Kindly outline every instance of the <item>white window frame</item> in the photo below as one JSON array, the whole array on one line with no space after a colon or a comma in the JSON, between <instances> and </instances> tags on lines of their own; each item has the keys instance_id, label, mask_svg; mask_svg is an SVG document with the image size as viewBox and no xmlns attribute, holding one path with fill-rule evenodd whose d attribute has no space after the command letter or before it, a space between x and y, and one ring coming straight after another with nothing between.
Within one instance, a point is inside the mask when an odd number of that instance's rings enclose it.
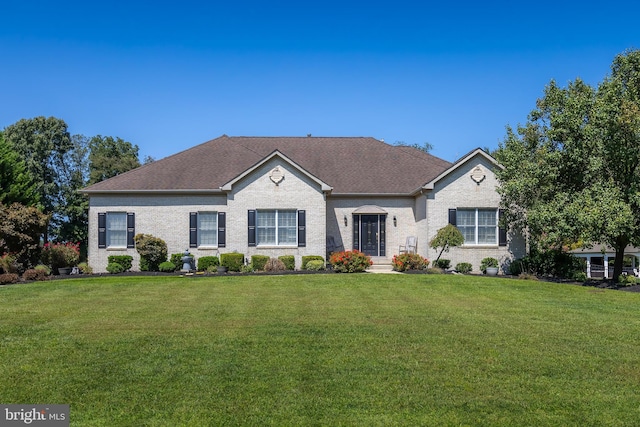
<instances>
[{"instance_id":1,"label":"white window frame","mask_svg":"<svg viewBox=\"0 0 640 427\"><path fill-rule=\"evenodd\" d=\"M107 212L105 220L106 222L106 234L105 238L106 248L121 249L127 249L127 212ZM115 228L112 222L116 217L121 218L122 228ZM114 244L112 240L115 238L114 233L118 233L118 237L121 233L122 243Z\"/></svg>"},{"instance_id":2,"label":"white window frame","mask_svg":"<svg viewBox=\"0 0 640 427\"><path fill-rule=\"evenodd\" d=\"M474 211L474 224L472 225L474 234L474 241L469 241L465 238L463 245L466 246L499 246L499 210L496 208L457 208L457 227L463 232L462 228L467 227L471 227L471 225L460 225L460 221L461 215L459 215L460 212L469 211ZM495 225L486 226L479 223L480 211L494 212L495 218ZM495 240L491 242L479 242L479 232L482 227L490 229L494 229Z\"/></svg>"},{"instance_id":3,"label":"white window frame","mask_svg":"<svg viewBox=\"0 0 640 427\"><path fill-rule=\"evenodd\" d=\"M197 214L197 247L208 248L213 248L218 246L218 212L210 211L199 211ZM210 230L203 227L203 219L206 217L212 217L215 224L214 228ZM209 242L203 243L203 229L207 232L212 234L213 243Z\"/></svg>"},{"instance_id":4,"label":"white window frame","mask_svg":"<svg viewBox=\"0 0 640 427\"><path fill-rule=\"evenodd\" d=\"M298 247L298 211L295 209L260 209L256 211L256 246ZM294 225L280 225L280 220L284 213L292 215L294 220ZM274 237L273 241L261 241L265 230L274 229ZM260 223L260 217L266 214L274 214L273 222L266 225ZM294 233L295 240L290 242L280 242L285 237L281 237L285 229L289 233Z\"/></svg>"}]
</instances>

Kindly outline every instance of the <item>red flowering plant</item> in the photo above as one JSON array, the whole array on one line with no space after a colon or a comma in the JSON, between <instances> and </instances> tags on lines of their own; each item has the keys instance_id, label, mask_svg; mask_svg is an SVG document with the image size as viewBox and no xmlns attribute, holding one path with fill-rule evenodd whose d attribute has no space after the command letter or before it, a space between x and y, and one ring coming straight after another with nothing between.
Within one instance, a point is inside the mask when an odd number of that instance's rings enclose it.
<instances>
[{"instance_id":1,"label":"red flowering plant","mask_svg":"<svg viewBox=\"0 0 640 427\"><path fill-rule=\"evenodd\" d=\"M430 262L428 259L423 257L418 254L412 253L403 253L398 255L394 255L392 259L393 270L400 272L410 270L422 270L427 268Z\"/></svg>"},{"instance_id":2,"label":"red flowering plant","mask_svg":"<svg viewBox=\"0 0 640 427\"><path fill-rule=\"evenodd\" d=\"M336 272L345 272L349 273L356 272L363 272L373 264L369 256L357 250L351 251L333 252L330 257L330 262Z\"/></svg>"},{"instance_id":3,"label":"red flowering plant","mask_svg":"<svg viewBox=\"0 0 640 427\"><path fill-rule=\"evenodd\" d=\"M80 256L80 247L79 243L51 243L49 242L44 245L41 256L43 264L50 266L53 270L63 267L72 267L78 264Z\"/></svg>"}]
</instances>

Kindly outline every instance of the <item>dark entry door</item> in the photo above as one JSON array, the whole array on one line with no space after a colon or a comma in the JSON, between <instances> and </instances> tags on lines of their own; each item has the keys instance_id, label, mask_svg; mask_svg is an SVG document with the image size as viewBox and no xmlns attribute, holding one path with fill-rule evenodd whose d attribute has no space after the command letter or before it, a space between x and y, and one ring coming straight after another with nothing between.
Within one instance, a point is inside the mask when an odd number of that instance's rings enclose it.
<instances>
[{"instance_id":1,"label":"dark entry door","mask_svg":"<svg viewBox=\"0 0 640 427\"><path fill-rule=\"evenodd\" d=\"M367 255L372 256L379 256L379 215L361 215L360 227L361 229L360 235L361 241L361 251Z\"/></svg>"}]
</instances>

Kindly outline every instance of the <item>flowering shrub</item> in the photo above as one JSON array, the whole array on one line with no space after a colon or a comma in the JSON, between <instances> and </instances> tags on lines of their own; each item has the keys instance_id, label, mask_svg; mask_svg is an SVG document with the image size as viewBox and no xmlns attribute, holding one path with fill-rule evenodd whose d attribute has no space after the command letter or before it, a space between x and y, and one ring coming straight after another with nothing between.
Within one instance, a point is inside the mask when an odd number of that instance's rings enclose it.
<instances>
[{"instance_id":1,"label":"flowering shrub","mask_svg":"<svg viewBox=\"0 0 640 427\"><path fill-rule=\"evenodd\" d=\"M336 272L345 272L349 273L356 272L363 272L373 264L369 256L357 250L331 253L330 262Z\"/></svg>"},{"instance_id":2,"label":"flowering shrub","mask_svg":"<svg viewBox=\"0 0 640 427\"><path fill-rule=\"evenodd\" d=\"M418 254L412 253L403 253L398 255L394 255L392 260L393 270L397 271L416 270L422 270L426 268L429 264L429 260L423 257Z\"/></svg>"},{"instance_id":3,"label":"flowering shrub","mask_svg":"<svg viewBox=\"0 0 640 427\"><path fill-rule=\"evenodd\" d=\"M80 254L79 243L51 243L49 242L44 245L41 256L43 263L50 266L54 271L58 268L63 267L73 267L79 262Z\"/></svg>"}]
</instances>

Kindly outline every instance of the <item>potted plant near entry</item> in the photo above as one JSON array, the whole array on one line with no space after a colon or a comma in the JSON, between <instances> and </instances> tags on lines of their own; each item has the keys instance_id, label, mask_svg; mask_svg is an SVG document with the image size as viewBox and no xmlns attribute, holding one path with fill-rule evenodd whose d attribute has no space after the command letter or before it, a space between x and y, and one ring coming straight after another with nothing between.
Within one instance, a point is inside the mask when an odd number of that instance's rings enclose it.
<instances>
[{"instance_id":1,"label":"potted plant near entry","mask_svg":"<svg viewBox=\"0 0 640 427\"><path fill-rule=\"evenodd\" d=\"M487 257L487 258L482 259L480 267L481 271L485 274L492 276L496 276L498 272L498 260L495 258L491 257Z\"/></svg>"}]
</instances>

